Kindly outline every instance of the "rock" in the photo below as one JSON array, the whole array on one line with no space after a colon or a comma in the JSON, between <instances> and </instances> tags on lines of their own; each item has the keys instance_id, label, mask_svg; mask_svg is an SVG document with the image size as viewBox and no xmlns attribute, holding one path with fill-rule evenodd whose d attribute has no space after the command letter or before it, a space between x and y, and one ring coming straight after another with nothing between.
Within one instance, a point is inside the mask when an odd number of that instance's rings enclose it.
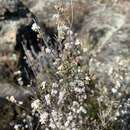
<instances>
[{"instance_id":1,"label":"rock","mask_svg":"<svg viewBox=\"0 0 130 130\"><path fill-rule=\"evenodd\" d=\"M1 98L0 96L0 130L10 130L14 128L11 128L11 123L14 119L15 120L16 117L18 113L17 112L21 109L19 108L14 104L10 102L4 98Z\"/></svg>"},{"instance_id":2,"label":"rock","mask_svg":"<svg viewBox=\"0 0 130 130\"><path fill-rule=\"evenodd\" d=\"M20 1L16 0L1 0L0 3L1 6L0 7L1 8L6 11L1 14L1 18L2 17L4 18L0 20L0 50L1 48L0 52L5 51L7 48L7 52L13 51L14 47L16 43L16 37L17 29L22 25L26 23L27 24L28 24L29 18L28 16L30 12L29 11Z\"/></svg>"},{"instance_id":3,"label":"rock","mask_svg":"<svg viewBox=\"0 0 130 130\"><path fill-rule=\"evenodd\" d=\"M21 123L22 123L22 119L23 119L21 115L26 112L26 111L23 110L26 110L22 108L26 108L27 111L30 109L30 107L26 106L26 107L23 105L20 106L15 104L16 103L13 103L8 100L4 98L0 97L0 130L10 130L14 129L14 125L18 123L18 122Z\"/></svg>"},{"instance_id":4,"label":"rock","mask_svg":"<svg viewBox=\"0 0 130 130\"><path fill-rule=\"evenodd\" d=\"M4 21L0 22L1 31L0 32L0 37L1 35L0 40L0 50L1 54L2 52L6 52L10 53L8 52L13 52L15 44L16 44L16 40L15 42L16 38L17 29L20 25L21 23L22 25L22 21L16 20L18 21L7 20L9 21Z\"/></svg>"},{"instance_id":5,"label":"rock","mask_svg":"<svg viewBox=\"0 0 130 130\"><path fill-rule=\"evenodd\" d=\"M4 97L13 95L14 96L19 99L22 100L26 99L28 94L30 93L28 90L21 88L15 84L13 79L14 77L13 73L19 69L17 67L19 55L15 54L15 50L14 50L16 43L16 37L18 29L23 25L29 24L31 20L32 20L30 16L31 14L27 8L18 0L0 0L0 41L0 91L1 89L0 97ZM23 94L23 95L21 94L22 92ZM21 95L23 96L20 96Z\"/></svg>"},{"instance_id":6,"label":"rock","mask_svg":"<svg viewBox=\"0 0 130 130\"><path fill-rule=\"evenodd\" d=\"M127 4L124 2L114 6L113 7L107 6L103 4L96 6L99 8L96 8L92 11L91 11L89 15L85 17L85 22L84 20L83 26L80 32L80 37L84 42L86 44L90 44L91 47L87 49L91 58L89 60L89 71L91 75L93 74L97 77L99 85L107 86L107 88L111 91L112 88L115 88L124 92L129 93L130 78L130 59L129 61L130 53L130 25L129 20L130 22L130 14L129 16L130 11L128 8L130 4L128 1Z\"/></svg>"},{"instance_id":7,"label":"rock","mask_svg":"<svg viewBox=\"0 0 130 130\"><path fill-rule=\"evenodd\" d=\"M15 120L18 113L17 113L20 109L14 104L6 100L6 97L14 96L17 101L22 101L24 106L25 107L29 109L28 104L30 104L30 99L29 99L32 94L31 90L28 89L17 85L16 84L14 81L14 72L18 70L17 66L19 58L19 55L16 54L14 49L16 45L16 40L18 29L23 25L29 24L31 19L32 18L28 17L29 12L28 11L19 1L15 0L0 0L0 10L1 8L0 17L0 129L3 130L9 130L14 128L10 128L10 122L13 120Z\"/></svg>"},{"instance_id":8,"label":"rock","mask_svg":"<svg viewBox=\"0 0 130 130\"><path fill-rule=\"evenodd\" d=\"M18 0L0 0L0 7L2 10L0 14L0 81L4 79L11 79L14 71L17 71L17 69L18 55L15 54L15 50L14 50L16 43L16 37L18 29L23 25L30 23L31 17L28 15L32 15L31 14L27 8Z\"/></svg>"},{"instance_id":9,"label":"rock","mask_svg":"<svg viewBox=\"0 0 130 130\"><path fill-rule=\"evenodd\" d=\"M14 115L13 104L10 103L10 102L3 98L0 98L0 112L1 110L0 115L0 129L8 128L6 127L9 126L9 122L13 120Z\"/></svg>"},{"instance_id":10,"label":"rock","mask_svg":"<svg viewBox=\"0 0 130 130\"><path fill-rule=\"evenodd\" d=\"M0 10L1 8L0 16L0 20L4 19L8 19L12 17L14 18L15 17L26 17L29 11L23 4L21 4L23 3L18 0L0 0Z\"/></svg>"},{"instance_id":11,"label":"rock","mask_svg":"<svg viewBox=\"0 0 130 130\"><path fill-rule=\"evenodd\" d=\"M4 7L7 11L8 9L10 13L11 11L12 13L17 11L18 9L18 7L17 7L19 3L19 1L17 0L0 0L1 4L2 7L3 5L3 9Z\"/></svg>"},{"instance_id":12,"label":"rock","mask_svg":"<svg viewBox=\"0 0 130 130\"><path fill-rule=\"evenodd\" d=\"M6 98L7 97L14 96L16 100L21 101L27 101L28 99L32 94L30 90L26 88L26 89L22 87L9 84L10 83L0 83L0 91L1 89L0 93L0 97Z\"/></svg>"}]
</instances>

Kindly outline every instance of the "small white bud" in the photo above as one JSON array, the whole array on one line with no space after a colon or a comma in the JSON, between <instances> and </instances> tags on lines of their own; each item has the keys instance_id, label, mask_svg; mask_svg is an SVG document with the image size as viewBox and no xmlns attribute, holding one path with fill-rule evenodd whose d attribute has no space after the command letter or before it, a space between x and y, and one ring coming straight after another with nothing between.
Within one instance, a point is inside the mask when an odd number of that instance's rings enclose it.
<instances>
[{"instance_id":1,"label":"small white bud","mask_svg":"<svg viewBox=\"0 0 130 130\"><path fill-rule=\"evenodd\" d=\"M35 23L34 22L31 28L33 31L37 32L40 28L40 27Z\"/></svg>"},{"instance_id":2,"label":"small white bud","mask_svg":"<svg viewBox=\"0 0 130 130\"><path fill-rule=\"evenodd\" d=\"M50 53L49 54L51 53L51 49L47 48L45 49L46 53Z\"/></svg>"},{"instance_id":3,"label":"small white bud","mask_svg":"<svg viewBox=\"0 0 130 130\"><path fill-rule=\"evenodd\" d=\"M117 89L113 88L111 89L113 90L111 90L113 94L117 93Z\"/></svg>"},{"instance_id":4,"label":"small white bud","mask_svg":"<svg viewBox=\"0 0 130 130\"><path fill-rule=\"evenodd\" d=\"M45 89L46 85L46 82L44 80L41 84L42 89Z\"/></svg>"},{"instance_id":5,"label":"small white bud","mask_svg":"<svg viewBox=\"0 0 130 130\"><path fill-rule=\"evenodd\" d=\"M47 105L48 105L52 104L50 102L50 95L48 94L44 96L46 97L45 98Z\"/></svg>"}]
</instances>

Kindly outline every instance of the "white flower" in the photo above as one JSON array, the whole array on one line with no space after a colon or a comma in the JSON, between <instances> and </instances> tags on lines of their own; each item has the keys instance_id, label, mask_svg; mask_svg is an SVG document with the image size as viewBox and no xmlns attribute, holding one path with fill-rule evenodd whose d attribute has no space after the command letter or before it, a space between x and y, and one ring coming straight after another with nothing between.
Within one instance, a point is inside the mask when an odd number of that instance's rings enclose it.
<instances>
[{"instance_id":1,"label":"white flower","mask_svg":"<svg viewBox=\"0 0 130 130\"><path fill-rule=\"evenodd\" d=\"M57 88L58 86L58 84L57 83L53 83L52 86L52 88Z\"/></svg>"},{"instance_id":2,"label":"white flower","mask_svg":"<svg viewBox=\"0 0 130 130\"><path fill-rule=\"evenodd\" d=\"M60 58L56 58L54 62L52 63L57 66L58 66L58 65L60 62Z\"/></svg>"},{"instance_id":3,"label":"white flower","mask_svg":"<svg viewBox=\"0 0 130 130\"><path fill-rule=\"evenodd\" d=\"M81 80L77 80L78 85L80 86L84 86L84 82Z\"/></svg>"},{"instance_id":4,"label":"white flower","mask_svg":"<svg viewBox=\"0 0 130 130\"><path fill-rule=\"evenodd\" d=\"M12 55L12 60L16 60L15 61L17 60L17 55L15 54Z\"/></svg>"},{"instance_id":5,"label":"white flower","mask_svg":"<svg viewBox=\"0 0 130 130\"><path fill-rule=\"evenodd\" d=\"M41 84L42 89L45 89L46 83L46 81L43 81Z\"/></svg>"},{"instance_id":6,"label":"white flower","mask_svg":"<svg viewBox=\"0 0 130 130\"><path fill-rule=\"evenodd\" d=\"M75 45L80 45L81 43L78 38L77 40L76 38Z\"/></svg>"},{"instance_id":7,"label":"white flower","mask_svg":"<svg viewBox=\"0 0 130 130\"><path fill-rule=\"evenodd\" d=\"M58 93L57 90L53 89L51 91L51 95L56 95Z\"/></svg>"},{"instance_id":8,"label":"white flower","mask_svg":"<svg viewBox=\"0 0 130 130\"><path fill-rule=\"evenodd\" d=\"M24 103L21 101L19 101L18 104L21 105Z\"/></svg>"},{"instance_id":9,"label":"white flower","mask_svg":"<svg viewBox=\"0 0 130 130\"><path fill-rule=\"evenodd\" d=\"M60 79L59 82L61 83L65 80L62 79Z\"/></svg>"},{"instance_id":10,"label":"white flower","mask_svg":"<svg viewBox=\"0 0 130 130\"><path fill-rule=\"evenodd\" d=\"M110 67L108 73L108 75L111 75L113 72L113 67Z\"/></svg>"},{"instance_id":11,"label":"white flower","mask_svg":"<svg viewBox=\"0 0 130 130\"><path fill-rule=\"evenodd\" d=\"M114 120L117 120L117 117L114 117Z\"/></svg>"},{"instance_id":12,"label":"white flower","mask_svg":"<svg viewBox=\"0 0 130 130\"><path fill-rule=\"evenodd\" d=\"M25 127L26 128L30 127L26 124Z\"/></svg>"},{"instance_id":13,"label":"white flower","mask_svg":"<svg viewBox=\"0 0 130 130\"><path fill-rule=\"evenodd\" d=\"M49 115L47 112L43 112L40 116L40 120L41 124L45 124L45 122L46 122Z\"/></svg>"},{"instance_id":14,"label":"white flower","mask_svg":"<svg viewBox=\"0 0 130 130\"><path fill-rule=\"evenodd\" d=\"M81 72L81 68L78 68L78 72Z\"/></svg>"},{"instance_id":15,"label":"white flower","mask_svg":"<svg viewBox=\"0 0 130 130\"><path fill-rule=\"evenodd\" d=\"M45 49L46 53L50 54L51 53L51 49L47 48Z\"/></svg>"},{"instance_id":16,"label":"white flower","mask_svg":"<svg viewBox=\"0 0 130 130\"><path fill-rule=\"evenodd\" d=\"M26 121L26 119L23 119L24 124Z\"/></svg>"},{"instance_id":17,"label":"white flower","mask_svg":"<svg viewBox=\"0 0 130 130\"><path fill-rule=\"evenodd\" d=\"M74 91L78 93L82 93L85 92L85 88L80 88L76 87L75 86Z\"/></svg>"},{"instance_id":18,"label":"white flower","mask_svg":"<svg viewBox=\"0 0 130 130\"><path fill-rule=\"evenodd\" d=\"M61 65L57 68L59 71L63 69L63 65Z\"/></svg>"},{"instance_id":19,"label":"white flower","mask_svg":"<svg viewBox=\"0 0 130 130\"><path fill-rule=\"evenodd\" d=\"M16 103L17 102L14 96L11 96L9 100L13 103Z\"/></svg>"},{"instance_id":20,"label":"white flower","mask_svg":"<svg viewBox=\"0 0 130 130\"><path fill-rule=\"evenodd\" d=\"M76 113L76 108L72 107L71 106L71 110L75 113Z\"/></svg>"},{"instance_id":21,"label":"white flower","mask_svg":"<svg viewBox=\"0 0 130 130\"><path fill-rule=\"evenodd\" d=\"M72 121L73 120L73 116L71 115L67 117L68 122L69 121Z\"/></svg>"},{"instance_id":22,"label":"white flower","mask_svg":"<svg viewBox=\"0 0 130 130\"><path fill-rule=\"evenodd\" d=\"M57 119L57 111L54 110L53 109L51 113L54 119Z\"/></svg>"},{"instance_id":23,"label":"white flower","mask_svg":"<svg viewBox=\"0 0 130 130\"><path fill-rule=\"evenodd\" d=\"M19 71L14 72L14 75L20 75L21 73L20 69Z\"/></svg>"},{"instance_id":24,"label":"white flower","mask_svg":"<svg viewBox=\"0 0 130 130\"><path fill-rule=\"evenodd\" d=\"M83 112L85 115L87 113L86 109L82 106L80 106L80 107L77 111L77 113Z\"/></svg>"},{"instance_id":25,"label":"white flower","mask_svg":"<svg viewBox=\"0 0 130 130\"><path fill-rule=\"evenodd\" d=\"M71 125L74 129L76 126L75 122L72 122ZM77 130L78 130L78 129L77 128Z\"/></svg>"},{"instance_id":26,"label":"white flower","mask_svg":"<svg viewBox=\"0 0 130 130\"><path fill-rule=\"evenodd\" d=\"M65 93L65 91L61 91L59 94L59 98L58 103L59 105L63 100Z\"/></svg>"},{"instance_id":27,"label":"white flower","mask_svg":"<svg viewBox=\"0 0 130 130\"><path fill-rule=\"evenodd\" d=\"M118 110L115 114L116 116L120 116L120 114Z\"/></svg>"},{"instance_id":28,"label":"white flower","mask_svg":"<svg viewBox=\"0 0 130 130\"><path fill-rule=\"evenodd\" d=\"M117 93L117 89L116 88L112 88L112 90L111 90L113 94Z\"/></svg>"},{"instance_id":29,"label":"white flower","mask_svg":"<svg viewBox=\"0 0 130 130\"><path fill-rule=\"evenodd\" d=\"M77 128L72 128L72 130L77 130Z\"/></svg>"},{"instance_id":30,"label":"white flower","mask_svg":"<svg viewBox=\"0 0 130 130\"><path fill-rule=\"evenodd\" d=\"M118 95L120 98L122 94L119 92Z\"/></svg>"},{"instance_id":31,"label":"white flower","mask_svg":"<svg viewBox=\"0 0 130 130\"><path fill-rule=\"evenodd\" d=\"M21 81L22 80L21 76L19 79L18 77L18 81Z\"/></svg>"},{"instance_id":32,"label":"white flower","mask_svg":"<svg viewBox=\"0 0 130 130\"><path fill-rule=\"evenodd\" d=\"M50 119L50 123L49 126L53 129L57 128L56 127L52 119Z\"/></svg>"},{"instance_id":33,"label":"white flower","mask_svg":"<svg viewBox=\"0 0 130 130\"><path fill-rule=\"evenodd\" d=\"M89 81L90 79L88 75L87 77L86 75L85 80Z\"/></svg>"},{"instance_id":34,"label":"white flower","mask_svg":"<svg viewBox=\"0 0 130 130\"><path fill-rule=\"evenodd\" d=\"M72 36L73 32L69 29L68 28L67 35L68 35Z\"/></svg>"},{"instance_id":35,"label":"white flower","mask_svg":"<svg viewBox=\"0 0 130 130\"><path fill-rule=\"evenodd\" d=\"M22 78L21 77L17 79L18 83L18 84L22 86L23 84Z\"/></svg>"},{"instance_id":36,"label":"white flower","mask_svg":"<svg viewBox=\"0 0 130 130\"><path fill-rule=\"evenodd\" d=\"M70 82L69 84L70 86L75 87L76 83L74 82Z\"/></svg>"},{"instance_id":37,"label":"white flower","mask_svg":"<svg viewBox=\"0 0 130 130\"><path fill-rule=\"evenodd\" d=\"M68 127L70 122L68 121L65 122L65 127Z\"/></svg>"},{"instance_id":38,"label":"white flower","mask_svg":"<svg viewBox=\"0 0 130 130\"><path fill-rule=\"evenodd\" d=\"M71 49L72 47L73 46L69 43L66 43L65 45L65 49Z\"/></svg>"},{"instance_id":39,"label":"white flower","mask_svg":"<svg viewBox=\"0 0 130 130\"><path fill-rule=\"evenodd\" d=\"M31 105L31 107L35 110L37 110L39 108L40 104L40 100L38 99L36 100L34 100Z\"/></svg>"},{"instance_id":40,"label":"white flower","mask_svg":"<svg viewBox=\"0 0 130 130\"><path fill-rule=\"evenodd\" d=\"M67 26L63 25L62 26L58 26L58 31L65 31L69 29Z\"/></svg>"},{"instance_id":41,"label":"white flower","mask_svg":"<svg viewBox=\"0 0 130 130\"><path fill-rule=\"evenodd\" d=\"M84 47L83 50L84 53L88 51L88 48L86 47Z\"/></svg>"},{"instance_id":42,"label":"white flower","mask_svg":"<svg viewBox=\"0 0 130 130\"><path fill-rule=\"evenodd\" d=\"M116 86L114 87L119 88L121 87L121 86L120 82L117 80L116 82Z\"/></svg>"},{"instance_id":43,"label":"white flower","mask_svg":"<svg viewBox=\"0 0 130 130\"><path fill-rule=\"evenodd\" d=\"M16 124L15 126L14 124L14 129L17 130L19 130L19 128L21 125L20 124Z\"/></svg>"},{"instance_id":44,"label":"white flower","mask_svg":"<svg viewBox=\"0 0 130 130\"><path fill-rule=\"evenodd\" d=\"M64 39L65 33L65 31L69 28L64 25L63 26L59 26L57 27L58 33L58 37L60 40Z\"/></svg>"},{"instance_id":45,"label":"white flower","mask_svg":"<svg viewBox=\"0 0 130 130\"><path fill-rule=\"evenodd\" d=\"M79 106L79 103L77 101L73 101L73 106Z\"/></svg>"},{"instance_id":46,"label":"white flower","mask_svg":"<svg viewBox=\"0 0 130 130\"><path fill-rule=\"evenodd\" d=\"M31 28L32 30L36 32L39 31L40 27L35 23L34 22Z\"/></svg>"},{"instance_id":47,"label":"white flower","mask_svg":"<svg viewBox=\"0 0 130 130\"><path fill-rule=\"evenodd\" d=\"M59 18L61 16L58 14L54 14L52 18L54 20Z\"/></svg>"},{"instance_id":48,"label":"white flower","mask_svg":"<svg viewBox=\"0 0 130 130\"><path fill-rule=\"evenodd\" d=\"M48 105L52 104L50 102L50 95L48 94L44 96L46 97L45 98L47 105Z\"/></svg>"},{"instance_id":49,"label":"white flower","mask_svg":"<svg viewBox=\"0 0 130 130\"><path fill-rule=\"evenodd\" d=\"M126 114L128 112L126 110L122 110L121 112L122 114Z\"/></svg>"}]
</instances>

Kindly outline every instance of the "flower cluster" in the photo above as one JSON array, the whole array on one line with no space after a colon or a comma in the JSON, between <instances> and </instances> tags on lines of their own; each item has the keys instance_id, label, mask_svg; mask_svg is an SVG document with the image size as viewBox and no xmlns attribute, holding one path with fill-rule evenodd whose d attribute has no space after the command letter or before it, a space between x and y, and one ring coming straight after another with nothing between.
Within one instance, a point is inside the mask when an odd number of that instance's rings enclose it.
<instances>
[{"instance_id":1,"label":"flower cluster","mask_svg":"<svg viewBox=\"0 0 130 130\"><path fill-rule=\"evenodd\" d=\"M86 66L83 55L84 52L81 48L81 44L80 40L76 38L76 36L69 28L64 26L65 27L60 27L60 32L58 33L64 32L64 36L66 36L65 42L62 44L64 44L64 48L60 54L59 53L60 56L56 58L51 66L54 66L52 67L44 70L44 75L48 75L49 77L48 79L43 81L39 87L38 90L40 94L40 98L33 101L31 106L32 106L33 111L37 111L39 114L39 120L41 124L44 129L58 129L65 130L63 129L70 130L77 130L83 126L86 127L85 124L87 120L87 116L85 116L87 113L86 104L87 96L87 92L89 87L89 83L91 80L89 76L88 75ZM61 39L61 35L59 35L60 40Z\"/></svg>"}]
</instances>

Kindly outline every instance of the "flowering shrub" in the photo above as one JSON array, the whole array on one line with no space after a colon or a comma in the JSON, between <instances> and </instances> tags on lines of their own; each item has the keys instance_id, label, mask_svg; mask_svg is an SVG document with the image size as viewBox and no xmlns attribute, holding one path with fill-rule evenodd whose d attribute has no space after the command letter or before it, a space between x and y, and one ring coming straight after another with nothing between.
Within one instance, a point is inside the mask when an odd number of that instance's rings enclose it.
<instances>
[{"instance_id":1,"label":"flowering shrub","mask_svg":"<svg viewBox=\"0 0 130 130\"><path fill-rule=\"evenodd\" d=\"M32 103L32 109L33 113L38 112L39 116L39 120L42 129L50 130L49 129L56 130L54 129L61 130L80 130L93 129L102 130L109 129L113 128L118 121L119 111L120 100L116 99L114 96L110 96L111 92L105 86L101 86L96 84L96 80L93 75L89 75L87 62L86 59L87 52L83 50L86 48L82 48L82 44L73 32L69 28L64 26L60 28L60 33L62 36L57 37L60 42L62 37L66 37L65 41L62 43L64 47L60 53L59 51L59 57L53 57L54 59L49 66L44 67L41 74L47 75L47 78L41 83L38 82L38 88L36 92L36 99ZM46 54L51 53L51 48L46 48ZM55 50L54 53L55 55Z\"/></svg>"},{"instance_id":2,"label":"flowering shrub","mask_svg":"<svg viewBox=\"0 0 130 130\"><path fill-rule=\"evenodd\" d=\"M38 93L40 97L40 98L33 101L32 105L33 111L37 111L40 115L40 122L44 128L59 129L78 129L85 125L87 112L86 107L87 93L89 86L90 79L87 72L86 66L84 63L83 52L81 48L81 44L79 40L75 38L73 32L66 27L66 35L69 39L65 41L64 46L62 53L60 53L60 57L56 58L52 66L54 67L43 70L49 77L48 80L42 82L38 89Z\"/></svg>"},{"instance_id":3,"label":"flowering shrub","mask_svg":"<svg viewBox=\"0 0 130 130\"><path fill-rule=\"evenodd\" d=\"M66 18L64 22L63 8L58 8L59 11L58 14L54 14L53 19L56 19L57 29L58 34L55 37L56 41L56 45L52 46L48 45L48 41L43 39L43 45L41 45L41 51L36 54L35 49L28 50L24 44L23 47L25 50L25 58L28 62L29 66L34 74L35 79L34 81L30 80L30 84L31 88L34 93L33 102L32 100L31 106L32 110L30 115L26 116L26 120L29 120L28 126L27 128L27 124L25 129L29 128L32 130L34 126L35 129L56 130L103 130L122 129L126 126L125 122L130 118L125 116L128 115L129 105L129 100L125 101L125 93L123 98L120 94L115 94L119 91L115 88L108 88L102 85L97 83L97 79L94 75L90 75L88 69L89 66L87 62L88 55L87 52L87 48L83 47L82 42L78 39L76 34L72 31L68 24L69 22L65 25ZM31 30L37 33L37 38L43 38L43 36L39 26L37 23L33 23ZM19 126L19 124L15 126L16 130ZM62 21L59 20L62 15ZM34 118L37 118L36 122L35 123ZM15 101L12 97L11 100Z\"/></svg>"}]
</instances>

